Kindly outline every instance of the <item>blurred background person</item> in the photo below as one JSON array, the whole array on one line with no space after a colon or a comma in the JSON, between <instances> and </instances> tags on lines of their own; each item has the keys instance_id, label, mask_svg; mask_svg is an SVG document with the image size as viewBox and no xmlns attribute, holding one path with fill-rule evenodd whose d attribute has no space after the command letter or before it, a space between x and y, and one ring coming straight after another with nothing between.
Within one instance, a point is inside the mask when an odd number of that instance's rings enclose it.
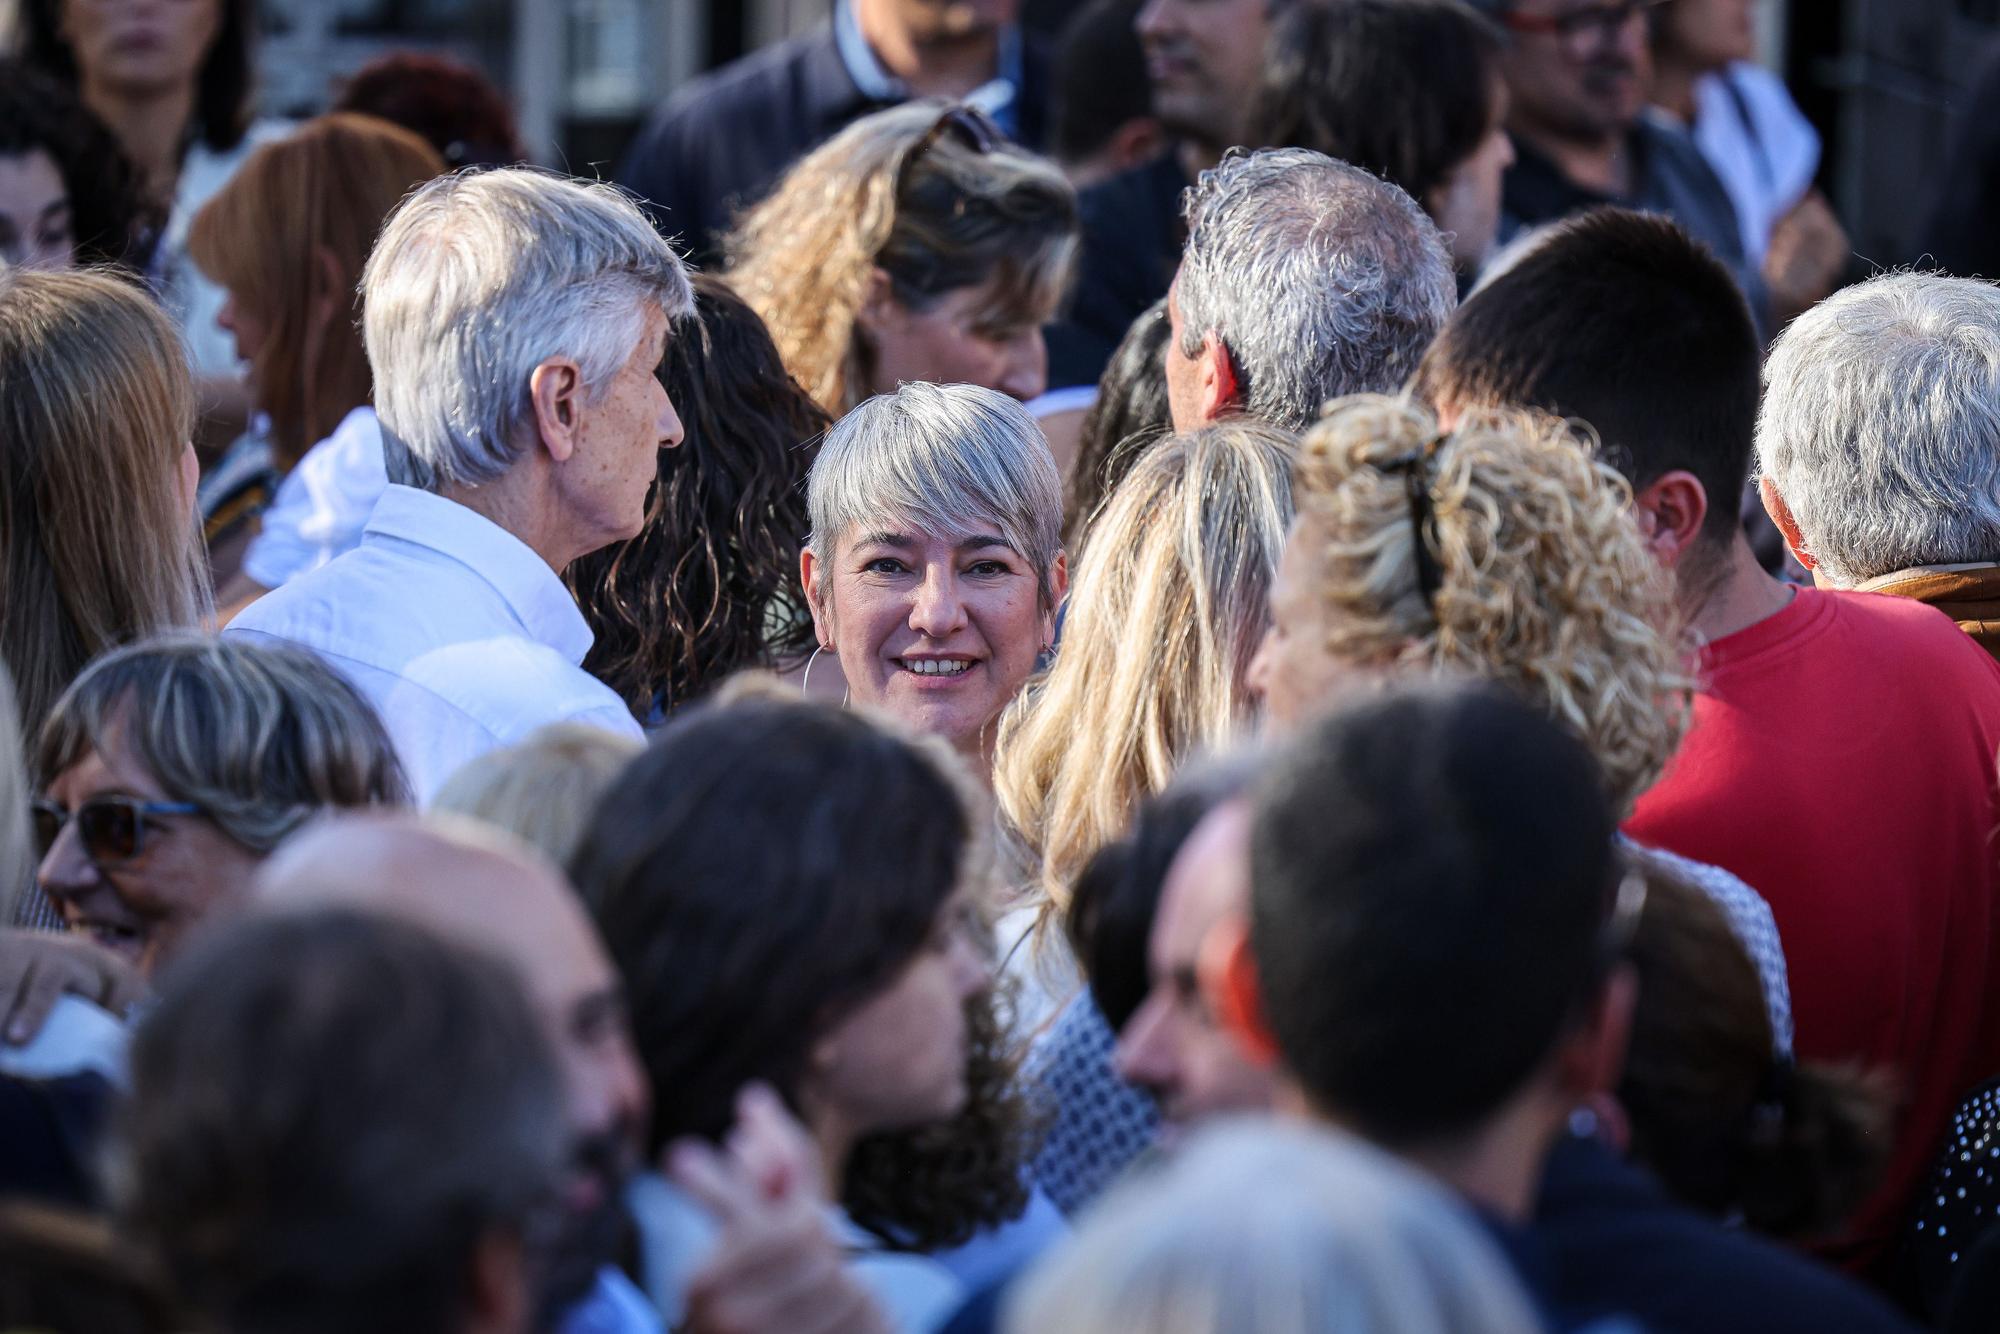
<instances>
[{"instance_id":1,"label":"blurred background person","mask_svg":"<svg viewBox=\"0 0 2000 1334\"><path fill-rule=\"evenodd\" d=\"M1727 189L1687 132L1669 120L1645 115L1650 0L1615 0L1607 5L1571 0L1473 0L1509 37L1500 57L1508 92L1508 126L1517 158L1505 176L1500 239L1504 244L1523 232L1592 208L1612 204L1671 217L1728 267L1763 330L1773 329L1771 296L1758 267L1746 254L1741 226Z\"/></svg>"},{"instance_id":2,"label":"blurred background person","mask_svg":"<svg viewBox=\"0 0 2000 1334\"><path fill-rule=\"evenodd\" d=\"M73 88L12 58L0 58L0 263L35 268L117 265L135 277L146 273L164 216L113 136L81 102Z\"/></svg>"},{"instance_id":3,"label":"blurred background person","mask_svg":"<svg viewBox=\"0 0 2000 1334\"><path fill-rule=\"evenodd\" d=\"M286 128L278 122L253 121L255 17L253 0L199 0L153 5L99 3L95 0L22 0L20 54L26 64L76 88L85 105L110 129L139 173L147 196L167 214L151 273L184 339L201 409L198 421L205 460L231 441L249 423L249 397L231 341L216 324L225 294L187 252L192 218L262 141L279 136Z\"/></svg>"},{"instance_id":4,"label":"blurred background person","mask_svg":"<svg viewBox=\"0 0 2000 1334\"><path fill-rule=\"evenodd\" d=\"M997 130L1033 151L1044 145L1049 97L1047 59L1039 40L1026 37L1013 22L1015 0L835 0L829 21L690 83L653 114L618 166L617 179L645 200L656 221L698 263L706 265L721 251L720 238L797 162L859 118L909 99L940 99L971 104L992 118Z\"/></svg>"},{"instance_id":5,"label":"blurred background person","mask_svg":"<svg viewBox=\"0 0 2000 1334\"><path fill-rule=\"evenodd\" d=\"M183 351L171 324L141 288L108 274L0 270L0 509L0 586L0 651L19 691L23 736L36 738L56 699L91 658L118 644L169 628L193 628L209 614L209 583L193 509L197 465L190 442L194 409Z\"/></svg>"},{"instance_id":6,"label":"blurred background person","mask_svg":"<svg viewBox=\"0 0 2000 1334\"><path fill-rule=\"evenodd\" d=\"M436 150L450 170L475 166L512 166L528 162L530 155L522 143L515 114L504 93L477 66L433 52L392 51L369 61L341 82L330 110L378 117L416 133Z\"/></svg>"},{"instance_id":7,"label":"blurred background person","mask_svg":"<svg viewBox=\"0 0 2000 1334\"><path fill-rule=\"evenodd\" d=\"M838 417L866 398L912 381L977 384L1027 402L1046 388L1047 367L1041 327L1052 319L1070 282L1077 228L1075 193L1053 165L1004 142L988 119L969 107L927 101L864 117L803 160L743 220L727 241L730 285L764 318L788 368L827 413Z\"/></svg>"},{"instance_id":8,"label":"blurred background person","mask_svg":"<svg viewBox=\"0 0 2000 1334\"><path fill-rule=\"evenodd\" d=\"M1459 0L1321 0L1292 8L1275 21L1249 116L1246 143L1310 149L1377 174L1418 200L1445 237L1462 286L1469 286L1494 246L1500 220L1502 179L1515 158L1505 127L1508 93L1499 68L1503 33Z\"/></svg>"},{"instance_id":9,"label":"blurred background person","mask_svg":"<svg viewBox=\"0 0 2000 1334\"><path fill-rule=\"evenodd\" d=\"M1255 711L1245 675L1265 630L1269 589L1291 521L1292 437L1241 419L1176 436L1150 448L1121 483L1092 528L1065 611L1062 646L1048 672L1031 685L1002 721L994 787L1020 879L1020 899L1002 933L1010 946L1026 933L1012 969L1026 985L1019 1018L1026 1032L1070 999L1079 982L1055 924L1069 904L1071 887L1095 852L1128 829L1141 801L1165 788L1180 765L1247 733Z\"/></svg>"},{"instance_id":10,"label":"blurred background person","mask_svg":"<svg viewBox=\"0 0 2000 1334\"><path fill-rule=\"evenodd\" d=\"M543 853L557 866L567 866L595 809L623 769L643 752L643 745L632 738L577 724L560 723L541 728L519 743L477 757L446 780L431 804L432 811L465 815L504 830Z\"/></svg>"},{"instance_id":11,"label":"blurred background person","mask_svg":"<svg viewBox=\"0 0 2000 1334\"><path fill-rule=\"evenodd\" d=\"M874 1292L898 1329L927 1330L957 1305L967 1280L930 1255L1018 1216L1028 1203L1017 1099L1006 1086L988 994L992 978L983 918L990 889L990 841L975 785L936 740L915 740L856 714L764 691L678 718L615 785L581 844L572 872L626 981L638 1050L655 1094L654 1146L686 1134L716 1141L730 1128L739 1091L752 1080L768 1084L800 1117L819 1147L829 1194L846 1205L838 1225L857 1277ZM633 1197L646 1239L646 1286L672 1326L679 1319L686 1273L705 1250L707 1227L685 1199L661 1187ZM931 1157L885 1152L886 1143L924 1129L947 1132Z\"/></svg>"},{"instance_id":12,"label":"blurred background person","mask_svg":"<svg viewBox=\"0 0 2000 1334\"><path fill-rule=\"evenodd\" d=\"M1134 25L1145 0L1089 0L1066 18L1057 35L1051 103L1051 133L1047 151L1079 192L1152 159L1164 148L1164 132L1153 112L1145 58Z\"/></svg>"},{"instance_id":13,"label":"blurred background person","mask_svg":"<svg viewBox=\"0 0 2000 1334\"><path fill-rule=\"evenodd\" d=\"M262 594L352 548L388 480L372 400L372 382L355 310L360 273L384 220L411 190L445 170L443 159L416 135L375 118L339 113L312 120L282 140L260 146L196 215L187 234L188 253L227 296L217 317L247 368L253 404L269 426L232 449L204 484L207 539L222 619Z\"/></svg>"},{"instance_id":14,"label":"blurred background person","mask_svg":"<svg viewBox=\"0 0 2000 1334\"><path fill-rule=\"evenodd\" d=\"M1186 240L1182 196L1233 145L1259 146L1246 139L1245 120L1263 64L1271 20L1294 0L1146 0L1134 22L1145 57L1154 113L1169 141L1158 155L1090 187L1080 201L1081 243L1077 290L1060 327L1051 331L1051 383L1059 387L1096 383L1118 341L1144 309L1167 294Z\"/></svg>"},{"instance_id":15,"label":"blurred background person","mask_svg":"<svg viewBox=\"0 0 2000 1334\"><path fill-rule=\"evenodd\" d=\"M1675 0L1649 13L1651 32L1649 102L1687 131L1728 194L1737 216L1745 258L1769 286L1776 329L1835 290L1852 260L1849 242L1826 198L1814 183L1820 163L1820 136L1799 110L1783 80L1757 61L1756 19L1761 0Z\"/></svg>"},{"instance_id":16,"label":"blurred background person","mask_svg":"<svg viewBox=\"0 0 2000 1334\"><path fill-rule=\"evenodd\" d=\"M1475 1215L1424 1178L1369 1145L1334 1131L1246 1120L1204 1134L1158 1173L1120 1188L1089 1220L1070 1247L1033 1273L1011 1302L1004 1328L1014 1334L1481 1334L1535 1334L1547 1327L1501 1250Z\"/></svg>"},{"instance_id":17,"label":"blurred background person","mask_svg":"<svg viewBox=\"0 0 2000 1334\"><path fill-rule=\"evenodd\" d=\"M829 418L788 373L762 320L720 278L694 276L695 312L676 321L657 374L684 427L682 447L661 453L641 533L574 561L564 575L595 636L583 666L619 693L639 720L652 723L706 694L737 671L756 668L798 671L817 645L800 575L799 553L809 534L805 485Z\"/></svg>"},{"instance_id":18,"label":"blurred background person","mask_svg":"<svg viewBox=\"0 0 2000 1334\"><path fill-rule=\"evenodd\" d=\"M130 1233L160 1258L186 1308L215 1328L294 1334L337 1328L430 1334L528 1334L541 1327L538 1306L563 1145L559 1070L513 968L390 918L332 911L253 918L217 931L167 980L133 1047L131 1092L117 1136L119 1214Z\"/></svg>"},{"instance_id":19,"label":"blurred background person","mask_svg":"<svg viewBox=\"0 0 2000 1334\"><path fill-rule=\"evenodd\" d=\"M814 461L808 492L811 535L800 557L803 584L819 641L810 669L837 666L851 703L885 712L916 731L939 736L962 755L982 783L990 783L1000 716L1051 649L1068 583L1067 559L1061 548L1061 486L1045 440L1021 406L1000 394L968 385L918 383L866 401L833 426Z\"/></svg>"}]
</instances>

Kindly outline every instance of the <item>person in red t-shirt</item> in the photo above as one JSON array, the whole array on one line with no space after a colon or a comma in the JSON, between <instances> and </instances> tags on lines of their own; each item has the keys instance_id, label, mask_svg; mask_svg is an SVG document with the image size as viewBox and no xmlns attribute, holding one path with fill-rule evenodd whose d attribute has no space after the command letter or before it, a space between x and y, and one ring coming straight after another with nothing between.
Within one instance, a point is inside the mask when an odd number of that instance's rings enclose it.
<instances>
[{"instance_id":1,"label":"person in red t-shirt","mask_svg":"<svg viewBox=\"0 0 2000 1334\"><path fill-rule=\"evenodd\" d=\"M1469 407L1532 406L1588 421L1634 489L1634 515L1655 556L1672 571L1684 624L1702 647L1693 725L1681 750L1625 826L1634 839L1733 871L1769 901L1788 960L1799 1058L1886 1068L1903 1094L1896 1141L1884 1181L1828 1253L1886 1280L1891 1244L1958 1099L2000 1069L2000 1023L1986 1022L2000 979L1997 756L2000 752L2000 668L1939 612L1902 599L1789 587L1761 569L1736 519L1749 468L1759 400L1760 352L1749 313L1725 269L1668 220L1608 209L1553 228L1459 309L1424 359L1412 387L1448 424Z\"/></svg>"}]
</instances>

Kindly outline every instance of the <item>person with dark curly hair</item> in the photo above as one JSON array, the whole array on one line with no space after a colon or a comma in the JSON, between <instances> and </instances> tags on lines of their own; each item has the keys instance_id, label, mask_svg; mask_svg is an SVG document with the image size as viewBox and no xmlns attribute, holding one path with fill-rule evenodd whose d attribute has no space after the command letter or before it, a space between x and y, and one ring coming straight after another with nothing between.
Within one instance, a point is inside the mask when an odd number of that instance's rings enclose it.
<instances>
[{"instance_id":1,"label":"person with dark curly hair","mask_svg":"<svg viewBox=\"0 0 2000 1334\"><path fill-rule=\"evenodd\" d=\"M30 268L115 265L137 274L147 267L164 214L145 195L139 175L110 132L65 85L12 59L0 60L0 262Z\"/></svg>"},{"instance_id":2,"label":"person with dark curly hair","mask_svg":"<svg viewBox=\"0 0 2000 1334\"><path fill-rule=\"evenodd\" d=\"M676 323L657 373L687 432L681 449L661 452L642 532L572 563L564 575L596 639L583 666L618 692L641 720L663 716L702 696L735 672L751 668L793 669L808 658L816 644L800 578L799 552L809 534L804 485L829 418L788 373L761 318L719 278L694 277L695 313Z\"/></svg>"},{"instance_id":3,"label":"person with dark curly hair","mask_svg":"<svg viewBox=\"0 0 2000 1334\"><path fill-rule=\"evenodd\" d=\"M965 1295L1023 1257L1001 1229L1044 1201L1026 1188L1027 1119L1000 1049L984 903L990 889L991 847L975 782L942 743L859 713L801 700L775 686L745 685L670 725L614 785L583 836L570 870L626 984L636 1045L654 1094L653 1149L687 1135L720 1142L729 1134L740 1089L766 1083L800 1118L818 1147L852 1271L902 1330L929 1329ZM698 1208L658 1178L643 1178L630 1198L644 1237L643 1279L671 1327L679 1321L689 1266L699 1263L710 1234ZM981 1262L951 1251L978 1237L989 1253ZM996 1268L993 1249L1012 1253Z\"/></svg>"}]
</instances>

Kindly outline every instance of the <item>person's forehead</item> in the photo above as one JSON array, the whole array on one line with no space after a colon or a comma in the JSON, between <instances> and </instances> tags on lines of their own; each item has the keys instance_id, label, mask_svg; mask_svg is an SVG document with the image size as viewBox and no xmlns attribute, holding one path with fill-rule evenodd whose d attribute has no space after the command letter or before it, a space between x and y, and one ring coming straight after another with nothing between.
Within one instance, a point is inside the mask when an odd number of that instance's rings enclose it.
<instances>
[{"instance_id":1,"label":"person's forehead","mask_svg":"<svg viewBox=\"0 0 2000 1334\"><path fill-rule=\"evenodd\" d=\"M1174 858L1163 884L1155 942L1160 962L1170 968L1192 964L1211 929L1226 917L1249 909L1249 857L1250 809L1247 801L1236 799L1219 806L1199 822Z\"/></svg>"},{"instance_id":2,"label":"person's forehead","mask_svg":"<svg viewBox=\"0 0 2000 1334\"><path fill-rule=\"evenodd\" d=\"M153 798L165 796L162 786L131 745L127 723L121 715L113 715L101 730L94 746L86 744L74 762L53 776L48 789L80 801L96 792L118 792Z\"/></svg>"}]
</instances>

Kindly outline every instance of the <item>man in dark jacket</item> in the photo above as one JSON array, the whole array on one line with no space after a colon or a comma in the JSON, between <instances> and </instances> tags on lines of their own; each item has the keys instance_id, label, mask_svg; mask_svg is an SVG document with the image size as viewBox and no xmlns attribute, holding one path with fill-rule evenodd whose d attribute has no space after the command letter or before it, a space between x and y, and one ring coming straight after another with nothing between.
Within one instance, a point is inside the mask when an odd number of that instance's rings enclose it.
<instances>
[{"instance_id":1,"label":"man in dark jacket","mask_svg":"<svg viewBox=\"0 0 2000 1334\"><path fill-rule=\"evenodd\" d=\"M796 161L859 117L918 96L966 100L987 111L1010 136L1031 149L1042 147L1046 119L1047 62L1041 45L1013 23L1014 0L836 0L831 20L799 36L751 54L684 87L652 115L618 168L617 181L641 195L658 225L697 263L712 268L719 261L722 237L740 209L760 199Z\"/></svg>"}]
</instances>

